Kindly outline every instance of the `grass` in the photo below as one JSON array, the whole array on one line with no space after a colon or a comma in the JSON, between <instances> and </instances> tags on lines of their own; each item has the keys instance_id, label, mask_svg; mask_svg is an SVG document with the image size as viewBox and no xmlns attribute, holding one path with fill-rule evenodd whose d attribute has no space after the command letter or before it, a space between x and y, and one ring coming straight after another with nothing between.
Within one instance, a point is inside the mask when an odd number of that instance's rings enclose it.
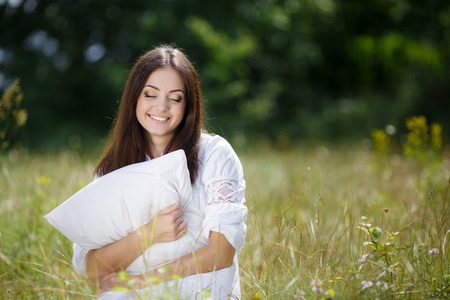
<instances>
[{"instance_id":1,"label":"grass","mask_svg":"<svg viewBox=\"0 0 450 300\"><path fill-rule=\"evenodd\" d=\"M437 163L418 162L400 155L377 156L360 144L346 147L308 147L298 146L282 152L267 146L239 151L247 180L246 203L249 209L246 245L239 257L242 299L312 299L389 298L398 299L443 298L450 296L450 265L449 261L450 221L449 197L450 160L448 154ZM71 268L72 244L41 217L91 181L93 168L99 156L98 150L82 156L70 151L47 154L39 154L14 150L0 157L0 299L94 299L95 287Z\"/></svg>"}]
</instances>

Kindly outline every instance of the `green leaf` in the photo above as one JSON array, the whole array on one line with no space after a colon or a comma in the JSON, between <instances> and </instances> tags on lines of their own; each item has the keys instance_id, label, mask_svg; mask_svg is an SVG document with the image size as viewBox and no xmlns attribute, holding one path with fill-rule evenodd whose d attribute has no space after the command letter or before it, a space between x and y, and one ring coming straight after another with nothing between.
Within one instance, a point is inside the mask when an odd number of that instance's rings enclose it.
<instances>
[{"instance_id":1,"label":"green leaf","mask_svg":"<svg viewBox=\"0 0 450 300\"><path fill-rule=\"evenodd\" d=\"M365 232L369 235L370 235L369 231L364 227L359 226L356 228L358 228L364 231Z\"/></svg>"},{"instance_id":2,"label":"green leaf","mask_svg":"<svg viewBox=\"0 0 450 300\"><path fill-rule=\"evenodd\" d=\"M380 228L376 227L372 229L371 229L373 237L375 238L379 238L381 236L382 230Z\"/></svg>"},{"instance_id":3,"label":"green leaf","mask_svg":"<svg viewBox=\"0 0 450 300\"><path fill-rule=\"evenodd\" d=\"M369 245L375 250L378 250L378 244L379 246L378 242L374 241L368 241L370 242L366 242L362 245L366 246Z\"/></svg>"}]
</instances>

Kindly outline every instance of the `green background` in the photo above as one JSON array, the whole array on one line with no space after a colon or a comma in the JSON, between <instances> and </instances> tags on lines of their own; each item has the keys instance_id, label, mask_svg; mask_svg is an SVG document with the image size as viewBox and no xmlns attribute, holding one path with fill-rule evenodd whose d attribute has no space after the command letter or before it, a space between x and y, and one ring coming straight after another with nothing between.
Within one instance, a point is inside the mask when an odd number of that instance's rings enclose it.
<instances>
[{"instance_id":1,"label":"green background","mask_svg":"<svg viewBox=\"0 0 450 300\"><path fill-rule=\"evenodd\" d=\"M425 115L430 122L442 123L445 135L450 127L450 69L450 2L446 0L287 0L211 1L195 0L125 1L87 0L75 1L1 0L0 5L0 90L5 91L15 78L20 78L24 99L22 105L28 112L28 124L20 131L22 143L28 148L79 148L90 143L98 144L106 135L116 112L127 75L139 55L161 43L173 43L184 49L193 62L201 79L207 115L207 128L230 139L234 145L245 146L256 140L267 140L277 145L289 145L292 141L353 140L370 137L371 128L382 128L391 123L396 129L399 142L404 131L404 120L413 115Z\"/></svg>"}]
</instances>

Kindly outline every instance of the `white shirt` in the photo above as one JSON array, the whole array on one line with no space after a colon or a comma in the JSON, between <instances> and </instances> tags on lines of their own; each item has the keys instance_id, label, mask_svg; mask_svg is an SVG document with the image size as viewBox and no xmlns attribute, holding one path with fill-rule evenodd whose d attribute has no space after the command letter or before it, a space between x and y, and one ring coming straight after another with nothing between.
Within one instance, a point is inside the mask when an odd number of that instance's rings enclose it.
<instances>
[{"instance_id":1,"label":"white shirt","mask_svg":"<svg viewBox=\"0 0 450 300\"><path fill-rule=\"evenodd\" d=\"M241 251L244 244L247 230L245 222L247 217L247 208L244 204L245 181L244 180L242 166L237 156L229 143L221 137L202 134L200 142L199 157L199 168L197 180L192 186L193 199L198 210L203 215L201 243L208 244L210 230L222 233L236 250L236 254L230 267L213 272L197 274L178 280L171 281L147 288L128 293L112 291L102 294L101 299L134 299L136 293L143 297L152 294L148 297L163 296L166 291L178 291L181 297L188 297L192 299L207 299L205 291L209 291L209 299L240 299L239 270L237 256ZM87 251L74 243L73 267L80 273L86 276L85 265L85 256Z\"/></svg>"}]
</instances>

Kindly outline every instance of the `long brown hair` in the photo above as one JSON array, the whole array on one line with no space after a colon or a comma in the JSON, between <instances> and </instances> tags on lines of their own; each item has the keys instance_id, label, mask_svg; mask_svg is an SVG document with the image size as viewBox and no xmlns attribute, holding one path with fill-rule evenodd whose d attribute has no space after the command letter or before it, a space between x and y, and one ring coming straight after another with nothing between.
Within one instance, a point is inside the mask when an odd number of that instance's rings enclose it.
<instances>
[{"instance_id":1,"label":"long brown hair","mask_svg":"<svg viewBox=\"0 0 450 300\"><path fill-rule=\"evenodd\" d=\"M186 155L191 182L195 182L198 171L198 159L199 143L202 127L202 118L203 114L201 89L196 71L187 57L181 50L168 45L161 45L142 55L135 64L128 78L113 127L110 133L109 143L105 150L101 159L95 170L95 174L103 175L130 164L144 161L147 142L145 130L138 121L136 115L136 107L138 98L150 74L158 69L170 67L178 71L183 79L186 91L186 105L184 117L163 153L168 153L182 148Z\"/></svg>"}]
</instances>

